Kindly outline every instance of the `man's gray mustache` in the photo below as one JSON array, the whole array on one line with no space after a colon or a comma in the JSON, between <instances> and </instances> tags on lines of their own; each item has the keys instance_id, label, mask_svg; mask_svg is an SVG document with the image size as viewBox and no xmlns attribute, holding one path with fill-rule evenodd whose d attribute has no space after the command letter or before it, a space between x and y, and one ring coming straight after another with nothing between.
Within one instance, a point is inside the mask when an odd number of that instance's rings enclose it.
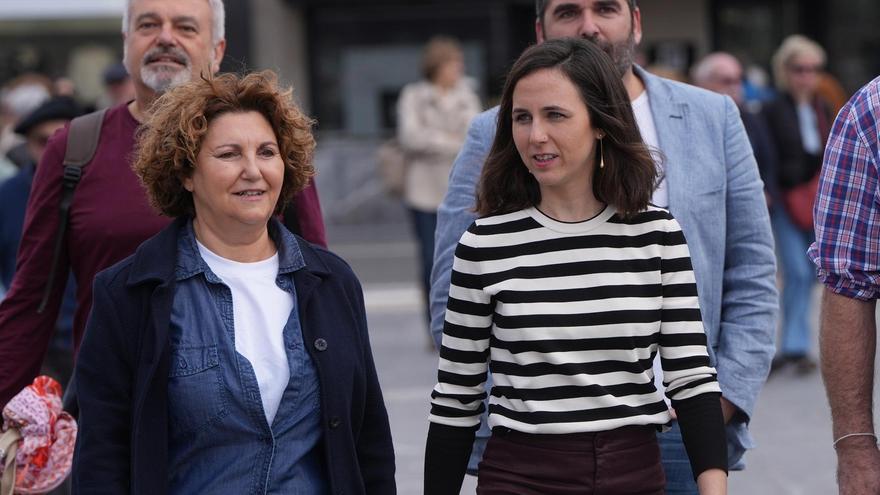
<instances>
[{"instance_id":1,"label":"man's gray mustache","mask_svg":"<svg viewBox=\"0 0 880 495\"><path fill-rule=\"evenodd\" d=\"M175 62L185 66L189 66L189 58L184 54L174 50L160 49L149 51L144 57L144 63L150 63L158 60L164 57L170 58Z\"/></svg>"}]
</instances>

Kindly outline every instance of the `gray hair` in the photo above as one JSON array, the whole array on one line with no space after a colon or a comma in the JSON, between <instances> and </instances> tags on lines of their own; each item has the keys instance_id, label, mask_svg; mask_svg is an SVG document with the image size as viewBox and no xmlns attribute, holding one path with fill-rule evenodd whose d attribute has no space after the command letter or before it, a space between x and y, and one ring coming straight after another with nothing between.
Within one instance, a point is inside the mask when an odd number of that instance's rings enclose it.
<instances>
[{"instance_id":1,"label":"gray hair","mask_svg":"<svg viewBox=\"0 0 880 495\"><path fill-rule=\"evenodd\" d=\"M225 10L223 0L207 0L212 11L212 45L216 46L219 41L225 38ZM127 35L129 28L131 5L135 0L127 0L125 9L122 20L122 33Z\"/></svg>"},{"instance_id":2,"label":"gray hair","mask_svg":"<svg viewBox=\"0 0 880 495\"><path fill-rule=\"evenodd\" d=\"M536 15L539 20L543 22L545 9L550 0L535 0ZM626 0L629 5L631 12L636 8L636 0Z\"/></svg>"},{"instance_id":3,"label":"gray hair","mask_svg":"<svg viewBox=\"0 0 880 495\"><path fill-rule=\"evenodd\" d=\"M729 53L720 51L708 54L694 65L690 72L690 76L693 83L701 87L708 82L714 77L719 65L724 62L731 62L741 67L741 64L738 59Z\"/></svg>"},{"instance_id":4,"label":"gray hair","mask_svg":"<svg viewBox=\"0 0 880 495\"><path fill-rule=\"evenodd\" d=\"M826 61L826 54L824 49L816 42L802 35L789 35L783 42L772 57L771 62L773 74L776 85L779 89L784 91L788 89L788 76L786 72L787 65L791 63L792 59L802 55L813 56L818 59L821 65L824 65Z\"/></svg>"}]
</instances>

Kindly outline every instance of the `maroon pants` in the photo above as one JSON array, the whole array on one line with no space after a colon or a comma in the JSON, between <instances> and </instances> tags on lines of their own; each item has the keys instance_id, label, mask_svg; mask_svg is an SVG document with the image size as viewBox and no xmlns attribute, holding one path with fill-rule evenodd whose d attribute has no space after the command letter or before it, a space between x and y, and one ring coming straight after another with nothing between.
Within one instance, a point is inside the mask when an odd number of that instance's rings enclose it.
<instances>
[{"instance_id":1,"label":"maroon pants","mask_svg":"<svg viewBox=\"0 0 880 495\"><path fill-rule=\"evenodd\" d=\"M663 495L665 485L665 477L661 463L655 428L650 426L629 426L604 432L550 435L521 433L504 428L494 429L479 467L477 495L618 495Z\"/></svg>"}]
</instances>

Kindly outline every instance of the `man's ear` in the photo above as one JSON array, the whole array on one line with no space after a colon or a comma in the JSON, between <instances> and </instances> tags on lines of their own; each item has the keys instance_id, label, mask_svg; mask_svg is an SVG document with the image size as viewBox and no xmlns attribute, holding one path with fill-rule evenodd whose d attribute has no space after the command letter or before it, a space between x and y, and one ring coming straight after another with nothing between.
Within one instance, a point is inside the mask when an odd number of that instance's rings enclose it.
<instances>
[{"instance_id":1,"label":"man's ear","mask_svg":"<svg viewBox=\"0 0 880 495\"><path fill-rule=\"evenodd\" d=\"M543 23L540 18L536 18L535 23L536 39L539 44L544 42L545 38L543 26Z\"/></svg>"},{"instance_id":2,"label":"man's ear","mask_svg":"<svg viewBox=\"0 0 880 495\"><path fill-rule=\"evenodd\" d=\"M642 38L642 32L640 10L637 6L633 11L632 20L632 28L635 44L639 45Z\"/></svg>"},{"instance_id":3,"label":"man's ear","mask_svg":"<svg viewBox=\"0 0 880 495\"><path fill-rule=\"evenodd\" d=\"M225 39L220 39L213 49L213 56L211 66L211 70L212 74L216 74L220 70L220 66L225 53L226 43Z\"/></svg>"}]
</instances>

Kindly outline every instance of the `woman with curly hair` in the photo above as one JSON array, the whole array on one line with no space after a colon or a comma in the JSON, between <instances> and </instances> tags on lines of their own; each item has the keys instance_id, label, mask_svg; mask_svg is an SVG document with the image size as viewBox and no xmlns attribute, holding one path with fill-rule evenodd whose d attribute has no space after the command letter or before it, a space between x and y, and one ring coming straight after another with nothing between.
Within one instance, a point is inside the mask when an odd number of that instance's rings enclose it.
<instances>
[{"instance_id":1,"label":"woman with curly hair","mask_svg":"<svg viewBox=\"0 0 880 495\"><path fill-rule=\"evenodd\" d=\"M80 428L73 479L74 493L312 493L394 494L394 457L389 425L370 349L360 284L344 260L288 232L275 216L313 174L311 123L268 71L241 77L229 74L189 83L162 95L141 134L134 167L154 208L176 220L138 248L135 254L97 275L94 284L95 299L75 371L80 405Z\"/></svg>"}]
</instances>

